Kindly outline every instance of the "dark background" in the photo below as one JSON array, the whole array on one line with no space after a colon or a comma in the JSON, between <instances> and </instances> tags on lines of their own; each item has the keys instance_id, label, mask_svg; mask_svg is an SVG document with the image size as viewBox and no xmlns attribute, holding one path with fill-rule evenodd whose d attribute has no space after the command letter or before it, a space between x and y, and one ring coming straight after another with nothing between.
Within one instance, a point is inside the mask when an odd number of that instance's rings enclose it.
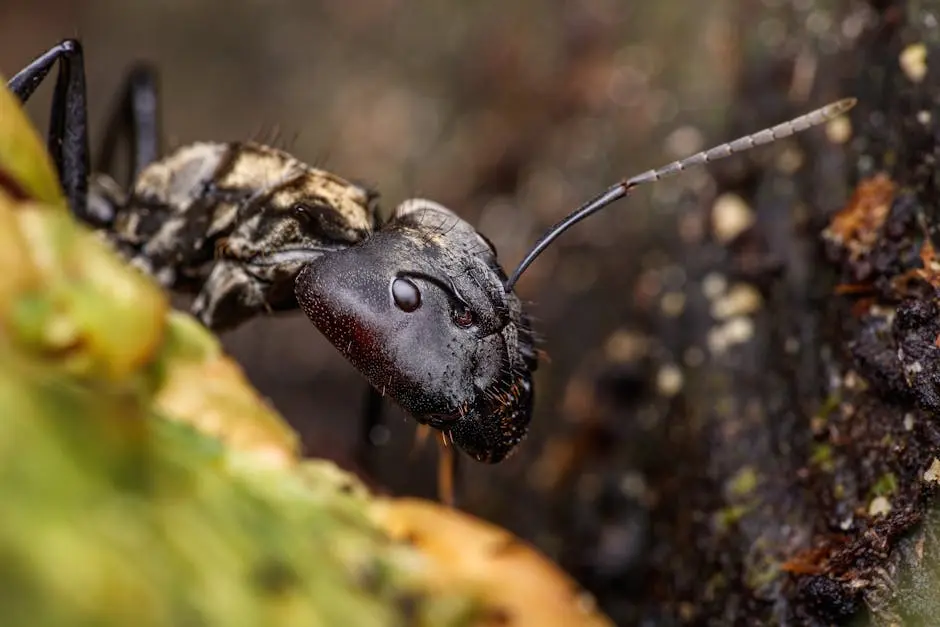
<instances>
[{"instance_id":1,"label":"dark background","mask_svg":"<svg viewBox=\"0 0 940 627\"><path fill-rule=\"evenodd\" d=\"M136 59L149 59L162 70L163 123L168 147L198 140L258 139L277 143L309 162L378 188L385 212L407 197L421 195L446 204L486 233L509 271L545 228L614 181L840 98L843 76L826 77L825 55L835 54L862 29L859 21L837 21L859 3L830 0L781 0L505 1L360 0L347 2L193 0L137 1L0 0L0 70L8 77L59 39L78 35L85 44L93 138L99 137L125 69ZM531 434L516 456L495 467L464 463L464 507L524 535L592 587L615 618L639 616L626 606L635 598L675 600L663 614L690 621L697 611L670 593L670 581L701 598L705 573L686 572L643 581L644 564L654 564L660 574L683 569L682 555L669 548L701 521L684 511L699 486L678 479L731 472L674 441L688 442L713 399L699 386L690 407L672 399L690 373L709 365L682 316L686 295L703 293L716 255L684 252L710 231L709 206L719 188L710 171L747 189L748 164L784 164L779 146L648 187L570 232L536 262L517 286L530 305L549 357L538 371L536 409ZM223 339L256 385L303 434L308 451L351 467L365 382L300 314L254 321ZM392 409L390 444L376 451L376 482L394 493L434 497L436 453L431 443L413 457L414 423ZM760 382L770 351L734 365L729 376ZM846 193L839 184L816 199L820 212L836 209ZM28 108L45 130L51 83ZM701 447L752 447L728 429ZM611 416L597 405L616 404L616 423L598 423ZM787 206L778 206L777 221L790 219Z\"/></svg>"}]
</instances>

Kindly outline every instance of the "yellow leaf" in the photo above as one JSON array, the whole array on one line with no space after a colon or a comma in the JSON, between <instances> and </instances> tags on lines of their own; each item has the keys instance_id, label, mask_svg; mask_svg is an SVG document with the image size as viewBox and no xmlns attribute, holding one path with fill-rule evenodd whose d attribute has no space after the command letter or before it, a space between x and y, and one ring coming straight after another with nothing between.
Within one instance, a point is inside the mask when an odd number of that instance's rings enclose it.
<instances>
[{"instance_id":1,"label":"yellow leaf","mask_svg":"<svg viewBox=\"0 0 940 627\"><path fill-rule=\"evenodd\" d=\"M612 623L595 606L592 598L548 558L505 530L455 509L420 499L400 498L396 499L378 499L372 509L376 520L393 538L408 541L430 560L427 585L444 590L469 590L485 603L493 624L503 624L515 627L612 627Z\"/></svg>"}]
</instances>

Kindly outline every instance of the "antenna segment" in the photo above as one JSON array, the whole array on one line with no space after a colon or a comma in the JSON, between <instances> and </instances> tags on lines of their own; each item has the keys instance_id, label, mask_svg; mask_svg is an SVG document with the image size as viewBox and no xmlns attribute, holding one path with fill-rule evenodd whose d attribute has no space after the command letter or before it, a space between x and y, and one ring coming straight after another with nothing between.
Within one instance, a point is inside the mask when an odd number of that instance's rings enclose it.
<instances>
[{"instance_id":1,"label":"antenna segment","mask_svg":"<svg viewBox=\"0 0 940 627\"><path fill-rule=\"evenodd\" d=\"M790 136L835 118L855 106L857 98L845 98L788 121L698 153L656 169L652 169L615 184L603 193L589 201L550 228L537 242L505 283L505 291L510 292L520 276L537 257L559 236L570 227L614 202L628 195L632 189L640 185L657 181L677 174L687 169L722 159Z\"/></svg>"}]
</instances>

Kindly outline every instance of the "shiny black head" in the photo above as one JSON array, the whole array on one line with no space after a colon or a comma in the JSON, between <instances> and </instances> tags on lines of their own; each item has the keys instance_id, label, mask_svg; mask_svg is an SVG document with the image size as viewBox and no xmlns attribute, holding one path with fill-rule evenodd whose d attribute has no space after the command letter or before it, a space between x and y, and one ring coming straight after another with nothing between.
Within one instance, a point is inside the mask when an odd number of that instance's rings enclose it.
<instances>
[{"instance_id":1,"label":"shiny black head","mask_svg":"<svg viewBox=\"0 0 940 627\"><path fill-rule=\"evenodd\" d=\"M402 204L389 222L359 245L325 255L306 266L296 278L296 296L306 314L330 342L384 394L388 395L417 420L447 433L458 447L480 462L495 463L504 459L526 435L532 407L532 373L538 365L528 320L517 297L504 289L506 276L498 264L495 249L473 227L442 206L429 200L413 199Z\"/></svg>"}]
</instances>

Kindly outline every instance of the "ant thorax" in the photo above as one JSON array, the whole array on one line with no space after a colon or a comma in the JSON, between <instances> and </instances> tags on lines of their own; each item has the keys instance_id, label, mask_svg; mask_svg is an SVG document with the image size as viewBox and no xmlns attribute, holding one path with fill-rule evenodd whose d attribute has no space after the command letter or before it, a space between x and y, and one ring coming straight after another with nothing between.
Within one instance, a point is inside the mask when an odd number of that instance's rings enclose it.
<instances>
[{"instance_id":1,"label":"ant thorax","mask_svg":"<svg viewBox=\"0 0 940 627\"><path fill-rule=\"evenodd\" d=\"M526 435L532 407L532 372L538 366L529 321L516 294L504 290L505 274L498 263L495 248L470 225L440 204L414 198L402 204L384 226L360 244L319 258L303 268L297 279L297 300L311 321L382 394L390 396L415 419L445 433L459 447L478 461L496 463L505 458Z\"/></svg>"},{"instance_id":2,"label":"ant thorax","mask_svg":"<svg viewBox=\"0 0 940 627\"><path fill-rule=\"evenodd\" d=\"M193 143L144 168L127 194L109 177L95 174L90 184L89 209L107 239L132 263L170 289L198 294L191 311L211 328L218 330L233 327L260 313L295 309L293 281L302 266L321 255L358 243L375 228L376 212L372 193L329 172L310 167L285 152L255 143Z\"/></svg>"}]
</instances>

